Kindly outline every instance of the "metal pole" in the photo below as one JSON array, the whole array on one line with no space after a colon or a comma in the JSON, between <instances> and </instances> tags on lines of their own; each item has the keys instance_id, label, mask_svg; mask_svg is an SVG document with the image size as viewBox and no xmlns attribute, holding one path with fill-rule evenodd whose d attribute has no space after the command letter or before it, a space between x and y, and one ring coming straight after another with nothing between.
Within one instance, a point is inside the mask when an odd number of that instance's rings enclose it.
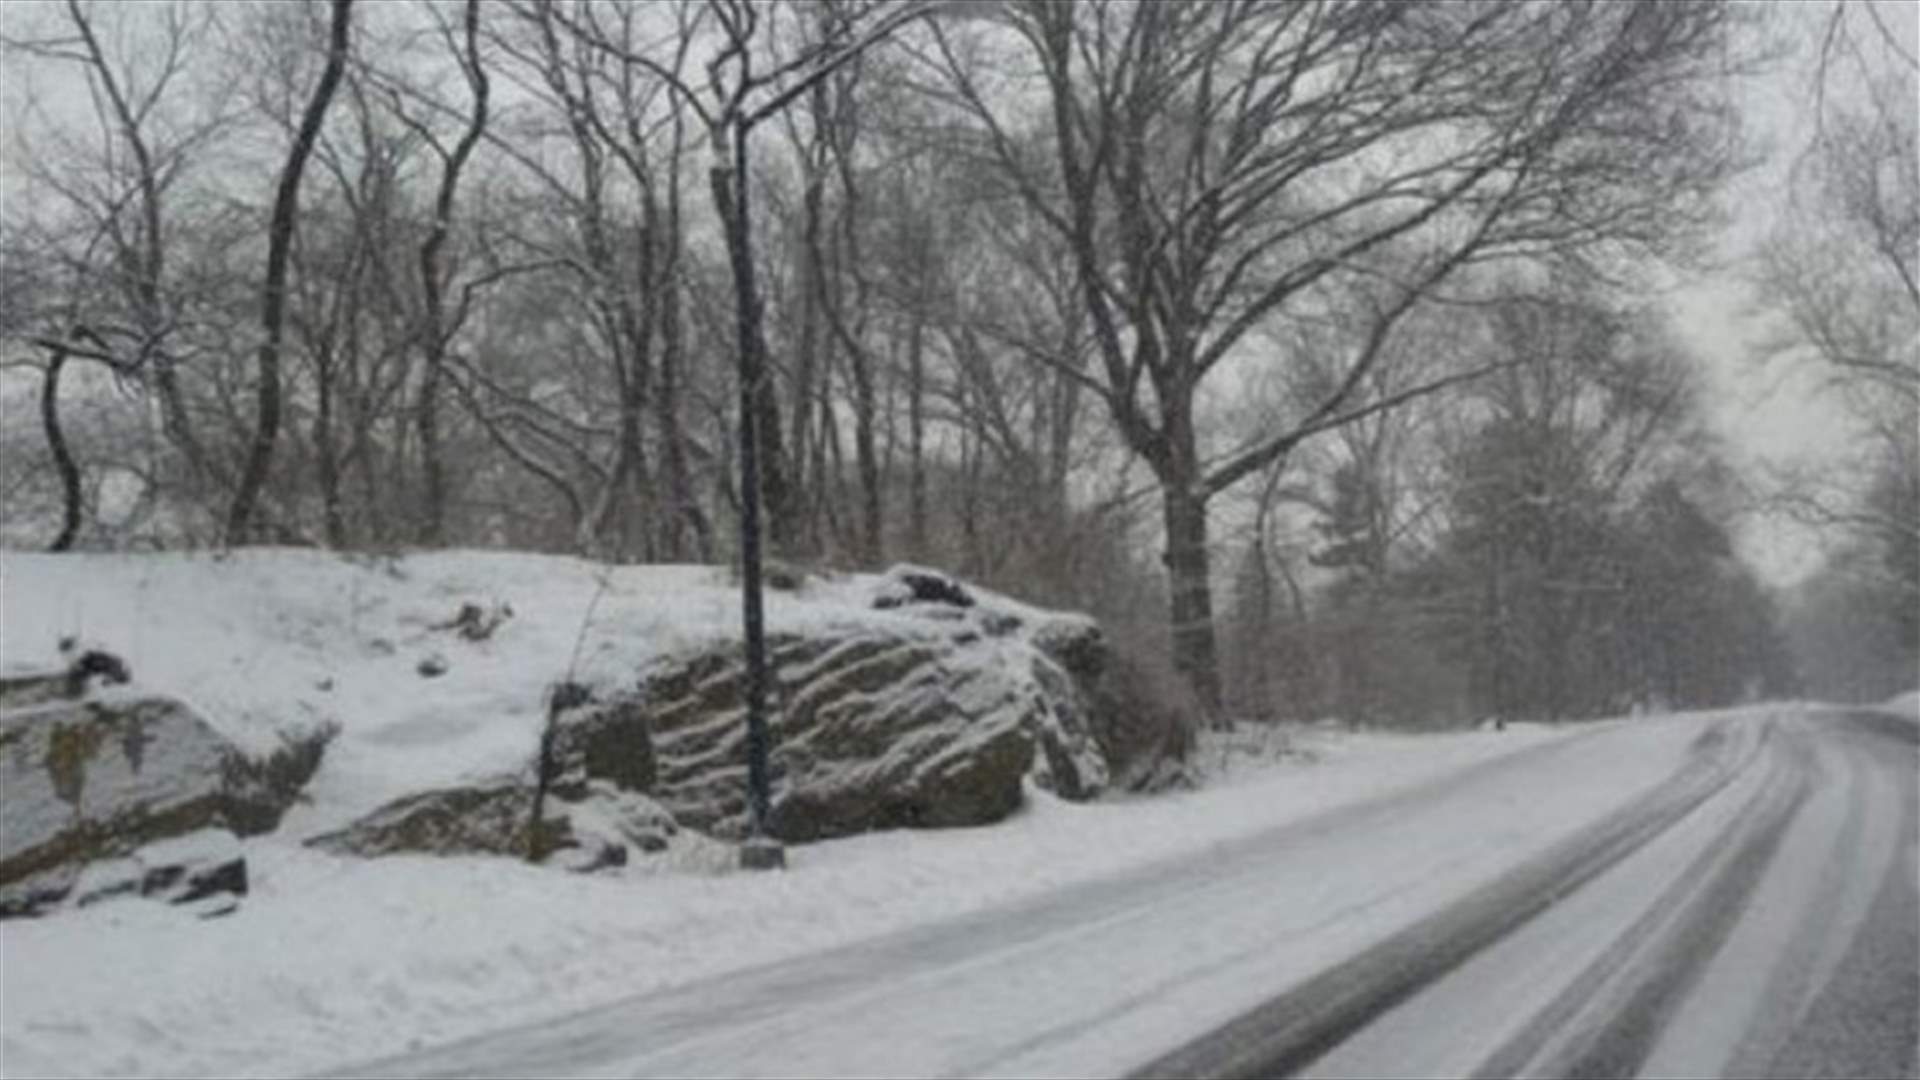
<instances>
[{"instance_id":1,"label":"metal pole","mask_svg":"<svg viewBox=\"0 0 1920 1080\"><path fill-rule=\"evenodd\" d=\"M730 244L736 295L737 360L739 389L739 444L741 499L741 542L743 623L747 682L745 698L748 764L748 834L741 850L741 866L750 869L771 869L785 866L784 849L765 832L770 811L769 738L766 705L769 672L765 647L761 538L759 447L756 403L764 374L756 282L751 256L747 190L746 128L735 118L726 128L731 137Z\"/></svg>"}]
</instances>

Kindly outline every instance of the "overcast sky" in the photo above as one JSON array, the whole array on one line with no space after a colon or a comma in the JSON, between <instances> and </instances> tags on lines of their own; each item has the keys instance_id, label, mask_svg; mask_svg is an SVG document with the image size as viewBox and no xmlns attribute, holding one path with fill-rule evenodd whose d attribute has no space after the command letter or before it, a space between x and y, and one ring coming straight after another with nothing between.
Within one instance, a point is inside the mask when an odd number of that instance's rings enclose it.
<instances>
[{"instance_id":1,"label":"overcast sky","mask_svg":"<svg viewBox=\"0 0 1920 1080\"><path fill-rule=\"evenodd\" d=\"M1734 183L1725 196L1732 221L1721 242L1722 268L1682 281L1667 303L1685 340L1704 362L1713 405L1711 419L1740 468L1759 483L1767 466L1818 467L1836 462L1847 450L1848 420L1823 394L1806 371L1785 362L1761 363L1757 353L1770 331L1771 313L1762 307L1745 279L1745 260L1772 226L1782 207L1788 169L1813 135L1814 58L1831 6L1825 3L1766 3L1769 30L1791 52L1765 76L1740 80L1743 122L1758 146L1768 152L1764 163ZM1756 514L1741 522L1742 551L1771 582L1789 583L1812 570L1819 551L1811 531L1778 517ZM1909 49L1920 48L1920 5L1878 0L1874 6L1884 22ZM1910 86L1909 104L1920 108ZM1842 96L1858 89L1842 85Z\"/></svg>"}]
</instances>

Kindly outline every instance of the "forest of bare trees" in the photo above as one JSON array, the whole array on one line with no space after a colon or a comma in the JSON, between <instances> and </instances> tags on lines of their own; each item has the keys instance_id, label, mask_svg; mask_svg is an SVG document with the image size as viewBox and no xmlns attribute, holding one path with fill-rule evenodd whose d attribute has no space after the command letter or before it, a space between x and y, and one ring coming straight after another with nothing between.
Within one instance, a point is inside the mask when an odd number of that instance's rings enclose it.
<instances>
[{"instance_id":1,"label":"forest of bare trees","mask_svg":"<svg viewBox=\"0 0 1920 1080\"><path fill-rule=\"evenodd\" d=\"M952 0L460 0L114 4L63 0L5 16L5 61L21 69L0 224L0 540L59 550L193 549L269 543L377 553L420 547L508 547L626 562L731 562L746 534L797 566L871 570L901 560L932 564L1037 601L1096 612L1139 654L1164 656L1201 715L1431 724L1715 704L1799 691L1775 598L1736 557L1731 529L1749 493L1707 431L1698 369L1651 292L1655 271L1687 273L1723 222L1723 186L1747 161L1732 82L1764 57L1748 43L1760 9L1724 3ZM1758 272L1796 350L1814 352L1877 437L1849 485L1796 493L1798 511L1852 531L1834 566L1876 575L1888 626L1863 630L1891 659L1828 694L1904 689L1919 603L1913 68L1896 63L1878 109L1836 110L1796 175L1795 201ZM1811 616L1793 621L1802 658L1843 639ZM1839 11L1842 28L1878 48L1864 15ZM1816 587L1797 606L1857 614Z\"/></svg>"}]
</instances>

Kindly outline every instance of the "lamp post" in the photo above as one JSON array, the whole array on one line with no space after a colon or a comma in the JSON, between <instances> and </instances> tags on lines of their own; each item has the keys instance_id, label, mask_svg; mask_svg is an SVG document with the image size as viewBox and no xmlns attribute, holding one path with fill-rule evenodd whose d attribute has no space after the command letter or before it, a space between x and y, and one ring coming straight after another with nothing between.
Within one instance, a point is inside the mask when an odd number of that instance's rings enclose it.
<instances>
[{"instance_id":1,"label":"lamp post","mask_svg":"<svg viewBox=\"0 0 1920 1080\"><path fill-rule=\"evenodd\" d=\"M740 463L742 607L747 684L745 694L749 790L747 834L740 850L740 865L748 870L784 868L785 848L767 832L770 803L770 737L767 714L769 670L765 647L758 402L766 375L765 348L755 267L752 260L748 190L748 139L759 121L775 116L820 80L909 21L950 10L951 0L906 0L820 53L805 55L756 77L751 71L751 41L760 22L756 7L746 0L710 1L729 39L710 67L710 74L729 62L738 65L738 82L728 91L715 86L721 107L709 111L683 82L669 81L706 122L714 160L709 170L710 194L723 222L735 295ZM749 99L762 89L771 90L771 99L749 109Z\"/></svg>"},{"instance_id":2,"label":"lamp post","mask_svg":"<svg viewBox=\"0 0 1920 1080\"><path fill-rule=\"evenodd\" d=\"M770 804L770 735L767 714L769 670L766 654L763 602L760 440L757 403L764 388L766 351L751 246L747 172L749 135L758 122L777 115L818 82L911 20L953 12L991 13L999 10L997 0L905 0L863 9L857 26L837 18L829 4L821 45L759 74L753 71L753 42L762 18L756 0L707 0L706 8L725 34L719 53L707 64L711 105L679 73L642 54L614 45L550 7L540 9L594 46L657 78L706 125L711 145L710 195L723 227L735 296L741 511L741 575L746 684L745 701L748 761L748 822L739 860L744 869L784 868L784 847L767 833ZM731 65L737 80L728 87L719 73Z\"/></svg>"},{"instance_id":3,"label":"lamp post","mask_svg":"<svg viewBox=\"0 0 1920 1080\"><path fill-rule=\"evenodd\" d=\"M741 582L746 679L745 696L748 768L748 832L740 850L740 865L745 869L776 869L785 867L785 848L766 831L770 807L770 739L766 710L769 673L765 644L759 442L756 404L765 375L764 340L762 336L756 276L752 261L747 192L747 139L751 125L737 113L721 117L710 129L714 157L709 176L713 199L722 210L736 302L736 352L739 399L739 475L741 510Z\"/></svg>"}]
</instances>

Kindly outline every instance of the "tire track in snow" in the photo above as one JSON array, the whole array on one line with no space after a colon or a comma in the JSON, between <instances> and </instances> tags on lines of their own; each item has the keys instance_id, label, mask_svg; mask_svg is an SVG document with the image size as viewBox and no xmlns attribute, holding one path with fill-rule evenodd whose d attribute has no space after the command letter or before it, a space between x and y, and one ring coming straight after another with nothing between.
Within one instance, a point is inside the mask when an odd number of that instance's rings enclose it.
<instances>
[{"instance_id":1,"label":"tire track in snow","mask_svg":"<svg viewBox=\"0 0 1920 1080\"><path fill-rule=\"evenodd\" d=\"M1872 896L1850 885L1880 871L1896 853L1898 823L1884 820L1884 809L1896 795L1897 780L1877 757L1881 742L1865 729L1827 724L1814 717L1795 722L1814 744L1813 791L1784 838L1783 847L1747 901L1748 912L1668 1023L1667 1031L1641 1068L1644 1075L1761 1077L1833 973L1864 922Z\"/></svg>"},{"instance_id":2,"label":"tire track in snow","mask_svg":"<svg viewBox=\"0 0 1920 1080\"><path fill-rule=\"evenodd\" d=\"M1789 746L1771 726L1776 757L1766 784L1746 804L1722 842L1706 850L1619 941L1537 1017L1526 1033L1492 1055L1475 1078L1521 1075L1549 1077L1635 1076L1675 1006L1697 980L1744 912L1757 884L1810 791L1811 749L1803 737L1792 737Z\"/></svg>"},{"instance_id":3,"label":"tire track in snow","mask_svg":"<svg viewBox=\"0 0 1920 1080\"><path fill-rule=\"evenodd\" d=\"M1831 968L1773 1059L1756 1075L1788 1077L1866 1076L1920 1077L1920 948L1920 865L1920 803L1916 803L1916 728L1914 724L1871 712L1851 712L1836 719L1897 743L1886 771L1899 781L1901 813L1893 849L1885 860L1861 925L1844 956ZM1884 746L1856 751L1881 755Z\"/></svg>"},{"instance_id":4,"label":"tire track in snow","mask_svg":"<svg viewBox=\"0 0 1920 1080\"><path fill-rule=\"evenodd\" d=\"M1722 790L1765 750L1773 728L1770 722L1755 745L1742 745L1726 720L1703 732L1686 764L1641 807L1591 825L1436 914L1134 1071L1133 1077L1264 1077L1297 1071L1389 1009L1403 1001L1644 846Z\"/></svg>"}]
</instances>

